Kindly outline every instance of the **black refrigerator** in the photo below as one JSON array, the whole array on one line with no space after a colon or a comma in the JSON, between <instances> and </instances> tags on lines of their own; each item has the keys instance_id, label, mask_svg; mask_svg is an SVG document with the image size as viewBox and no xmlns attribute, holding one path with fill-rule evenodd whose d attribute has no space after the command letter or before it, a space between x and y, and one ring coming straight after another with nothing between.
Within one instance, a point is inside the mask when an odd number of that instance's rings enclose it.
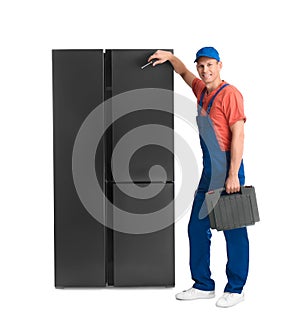
<instances>
[{"instance_id":1,"label":"black refrigerator","mask_svg":"<svg viewBox=\"0 0 300 322\"><path fill-rule=\"evenodd\" d=\"M54 231L55 253L55 284L56 288L73 287L138 286L175 286L174 255L174 162L173 71L170 63L142 68L155 49L117 50L52 50L53 84L53 130L54 168Z\"/></svg>"}]
</instances>

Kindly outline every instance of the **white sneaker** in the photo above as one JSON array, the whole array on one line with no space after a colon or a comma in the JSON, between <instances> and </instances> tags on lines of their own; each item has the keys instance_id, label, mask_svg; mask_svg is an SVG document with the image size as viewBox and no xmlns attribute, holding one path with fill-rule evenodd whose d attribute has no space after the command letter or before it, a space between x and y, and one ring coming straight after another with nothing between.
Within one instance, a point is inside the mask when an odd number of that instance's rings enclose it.
<instances>
[{"instance_id":1,"label":"white sneaker","mask_svg":"<svg viewBox=\"0 0 300 322\"><path fill-rule=\"evenodd\" d=\"M243 301L244 301L244 294L235 293L231 293L225 292L219 299L216 303L216 306L224 308L231 307Z\"/></svg>"},{"instance_id":2,"label":"white sneaker","mask_svg":"<svg viewBox=\"0 0 300 322\"><path fill-rule=\"evenodd\" d=\"M179 293L175 295L176 299L181 300L186 300L203 299L207 299L214 298L215 296L215 292L213 291L207 291L199 290L193 287L189 289Z\"/></svg>"}]
</instances>

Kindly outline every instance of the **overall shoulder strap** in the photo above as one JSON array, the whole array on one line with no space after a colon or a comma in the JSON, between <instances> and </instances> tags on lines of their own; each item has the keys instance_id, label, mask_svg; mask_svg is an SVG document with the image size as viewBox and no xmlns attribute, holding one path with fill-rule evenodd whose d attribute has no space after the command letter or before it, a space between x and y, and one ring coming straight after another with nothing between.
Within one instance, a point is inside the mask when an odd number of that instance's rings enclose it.
<instances>
[{"instance_id":1,"label":"overall shoulder strap","mask_svg":"<svg viewBox=\"0 0 300 322\"><path fill-rule=\"evenodd\" d=\"M223 84L218 90L215 94L210 101L208 105L207 112L207 114L209 114L214 101L216 97L220 92L222 90L230 84L227 83L225 84ZM203 96L204 98L204 95Z\"/></svg>"},{"instance_id":2,"label":"overall shoulder strap","mask_svg":"<svg viewBox=\"0 0 300 322\"><path fill-rule=\"evenodd\" d=\"M202 90L199 102L200 109L201 108L203 107L203 100L205 95L206 89L206 87Z\"/></svg>"}]
</instances>

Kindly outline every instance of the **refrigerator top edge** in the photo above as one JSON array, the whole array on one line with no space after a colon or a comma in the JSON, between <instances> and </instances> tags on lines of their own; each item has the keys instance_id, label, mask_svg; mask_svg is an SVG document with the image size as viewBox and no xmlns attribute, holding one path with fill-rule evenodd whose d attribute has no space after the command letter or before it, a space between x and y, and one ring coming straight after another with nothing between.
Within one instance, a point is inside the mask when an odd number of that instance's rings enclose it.
<instances>
[{"instance_id":1,"label":"refrigerator top edge","mask_svg":"<svg viewBox=\"0 0 300 322\"><path fill-rule=\"evenodd\" d=\"M52 49L52 52L59 51L98 51L103 52L103 49Z\"/></svg>"},{"instance_id":2,"label":"refrigerator top edge","mask_svg":"<svg viewBox=\"0 0 300 322\"><path fill-rule=\"evenodd\" d=\"M105 53L107 51L152 51L154 52L158 50L162 50L169 51L173 53L174 51L173 49L169 49L149 48L137 49L139 48L135 49L129 49L123 48L125 49L105 49Z\"/></svg>"},{"instance_id":3,"label":"refrigerator top edge","mask_svg":"<svg viewBox=\"0 0 300 322\"><path fill-rule=\"evenodd\" d=\"M67 49L52 49L52 51L105 51L103 52L108 51L147 51L152 50L154 51L159 50L159 49L151 48L136 48L138 49L127 48L109 49L96 49L98 48L90 49L86 48L82 49L76 49L69 48ZM160 49L160 50L172 51L173 52L175 50L171 49Z\"/></svg>"}]
</instances>

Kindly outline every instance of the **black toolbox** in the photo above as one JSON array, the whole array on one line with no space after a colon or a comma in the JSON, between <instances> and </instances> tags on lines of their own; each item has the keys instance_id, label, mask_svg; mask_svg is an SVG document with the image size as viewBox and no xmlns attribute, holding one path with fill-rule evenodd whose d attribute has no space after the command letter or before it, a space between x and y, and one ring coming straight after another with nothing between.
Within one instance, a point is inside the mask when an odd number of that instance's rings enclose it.
<instances>
[{"instance_id":1,"label":"black toolbox","mask_svg":"<svg viewBox=\"0 0 300 322\"><path fill-rule=\"evenodd\" d=\"M233 229L253 225L260 220L259 216L255 190L253 186L241 186L240 192L231 194L227 194L224 188L217 189L206 193L206 201L210 223L211 228L219 231Z\"/></svg>"}]
</instances>

